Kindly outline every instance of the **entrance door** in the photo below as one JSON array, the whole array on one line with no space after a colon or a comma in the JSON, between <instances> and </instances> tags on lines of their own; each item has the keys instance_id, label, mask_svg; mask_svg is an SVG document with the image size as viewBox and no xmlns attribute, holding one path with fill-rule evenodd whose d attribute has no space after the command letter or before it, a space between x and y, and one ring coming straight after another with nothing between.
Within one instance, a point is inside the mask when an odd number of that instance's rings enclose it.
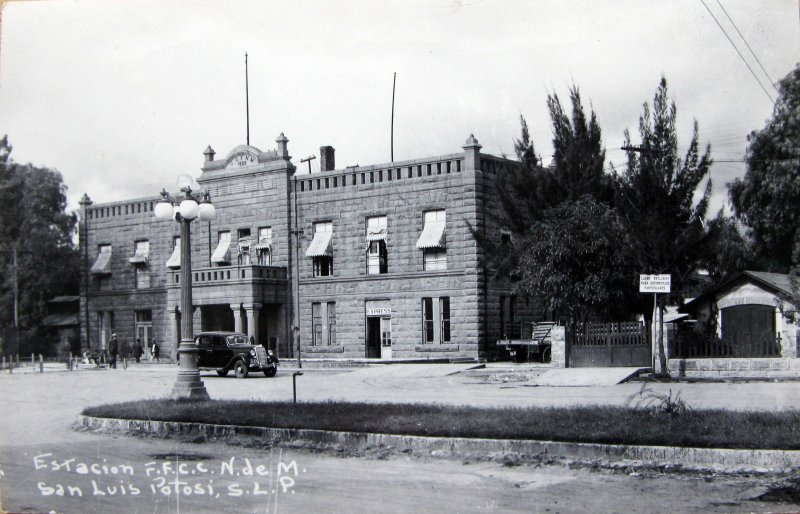
<instances>
[{"instance_id":1,"label":"entrance door","mask_svg":"<svg viewBox=\"0 0 800 514\"><path fill-rule=\"evenodd\" d=\"M377 317L367 317L366 351L366 358L381 358L381 318Z\"/></svg>"},{"instance_id":2,"label":"entrance door","mask_svg":"<svg viewBox=\"0 0 800 514\"><path fill-rule=\"evenodd\" d=\"M763 305L738 305L721 309L721 326L722 338L731 357L748 358L775 357L780 355L780 348L776 341L775 314L775 307Z\"/></svg>"},{"instance_id":3,"label":"entrance door","mask_svg":"<svg viewBox=\"0 0 800 514\"><path fill-rule=\"evenodd\" d=\"M381 349L381 359L391 359L392 357L391 321L391 318L380 318Z\"/></svg>"}]
</instances>

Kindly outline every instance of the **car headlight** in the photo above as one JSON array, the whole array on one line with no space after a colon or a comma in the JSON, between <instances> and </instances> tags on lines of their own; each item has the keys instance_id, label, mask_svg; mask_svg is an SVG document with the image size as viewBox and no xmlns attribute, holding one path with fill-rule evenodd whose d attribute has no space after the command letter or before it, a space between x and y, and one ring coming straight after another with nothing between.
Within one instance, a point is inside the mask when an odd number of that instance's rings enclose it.
<instances>
[{"instance_id":1,"label":"car headlight","mask_svg":"<svg viewBox=\"0 0 800 514\"><path fill-rule=\"evenodd\" d=\"M256 357L256 353L254 349L252 349L250 350L250 354L252 357Z\"/></svg>"}]
</instances>

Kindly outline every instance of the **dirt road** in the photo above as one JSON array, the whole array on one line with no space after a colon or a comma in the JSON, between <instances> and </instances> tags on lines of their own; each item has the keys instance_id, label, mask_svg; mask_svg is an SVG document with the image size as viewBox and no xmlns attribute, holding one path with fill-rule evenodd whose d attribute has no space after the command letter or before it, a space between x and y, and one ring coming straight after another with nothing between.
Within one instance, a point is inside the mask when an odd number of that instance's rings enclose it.
<instances>
[{"instance_id":1,"label":"dirt road","mask_svg":"<svg viewBox=\"0 0 800 514\"><path fill-rule=\"evenodd\" d=\"M164 396L174 380L174 368L123 370L0 376L0 504L5 511L34 512L232 512L672 512L756 512L800 510L800 504L763 502L756 499L781 481L776 477L665 475L656 473L597 470L555 464L442 460L423 455L390 454L376 449L361 456L335 456L304 449L234 446L217 443L105 436L71 430L71 424L84 405ZM309 372L301 378L300 397L317 396L370 400L384 398L417 401L434 396L457 401L475 393L476 403L514 401L523 395L536 396L523 388L499 384L481 384L472 377L394 377L370 374ZM291 398L291 376L285 374L274 379L257 378L242 380L203 377L213 398L258 397L284 399ZM358 392L350 389L360 383Z\"/></svg>"}]
</instances>

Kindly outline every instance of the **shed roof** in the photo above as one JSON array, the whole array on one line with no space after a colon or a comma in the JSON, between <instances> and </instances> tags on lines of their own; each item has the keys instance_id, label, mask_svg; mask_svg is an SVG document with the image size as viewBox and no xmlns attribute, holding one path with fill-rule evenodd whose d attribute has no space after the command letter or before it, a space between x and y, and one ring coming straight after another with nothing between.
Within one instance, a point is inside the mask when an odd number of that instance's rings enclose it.
<instances>
[{"instance_id":1,"label":"shed roof","mask_svg":"<svg viewBox=\"0 0 800 514\"><path fill-rule=\"evenodd\" d=\"M703 291L702 294L683 305L680 309L680 312L692 311L696 307L712 298L721 291L731 288L744 282L754 283L768 291L787 300L791 299L792 291L788 274L766 272L745 270L740 272L721 282L711 286Z\"/></svg>"}]
</instances>

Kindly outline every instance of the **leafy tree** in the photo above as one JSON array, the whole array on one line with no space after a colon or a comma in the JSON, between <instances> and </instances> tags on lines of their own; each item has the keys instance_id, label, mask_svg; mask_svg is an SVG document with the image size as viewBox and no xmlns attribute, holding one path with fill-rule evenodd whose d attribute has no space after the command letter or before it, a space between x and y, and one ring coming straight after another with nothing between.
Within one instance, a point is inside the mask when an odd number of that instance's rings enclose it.
<instances>
[{"instance_id":1,"label":"leafy tree","mask_svg":"<svg viewBox=\"0 0 800 514\"><path fill-rule=\"evenodd\" d=\"M541 218L543 211L551 205L552 198L557 187L552 175L547 169L541 166L541 160L536 154L529 132L527 123L524 117L520 116L521 130L521 138L514 141L515 151L520 164L519 168L512 168L506 173L499 177L496 183L502 214L500 222L516 234L522 234L537 220Z\"/></svg>"},{"instance_id":2,"label":"leafy tree","mask_svg":"<svg viewBox=\"0 0 800 514\"><path fill-rule=\"evenodd\" d=\"M632 147L629 132L625 130L625 147L629 148L626 168L620 173L614 173L615 204L632 235L632 248L636 257L635 273L671 273L673 290L680 290L682 283L699 265L705 232L703 226L711 191L711 180L707 180L705 189L696 203L693 196L707 176L711 163L710 144L700 156L698 141L698 125L695 120L691 141L683 159L679 157L675 124L677 112L675 103L669 100L666 80L662 77L653 101L653 111L645 102L639 122L640 146Z\"/></svg>"},{"instance_id":3,"label":"leafy tree","mask_svg":"<svg viewBox=\"0 0 800 514\"><path fill-rule=\"evenodd\" d=\"M610 176L604 172L605 150L602 145L601 130L597 121L595 112L592 110L588 121L582 105L579 90L575 85L569 89L572 108L571 117L566 113L557 95L548 95L547 101L553 128L554 168L553 173L558 186L556 202L573 202L587 194L603 202L610 202L612 195Z\"/></svg>"},{"instance_id":4,"label":"leafy tree","mask_svg":"<svg viewBox=\"0 0 800 514\"><path fill-rule=\"evenodd\" d=\"M2 215L0 237L0 263L4 272L0 284L0 323L7 340L14 323L14 305L17 304L18 314L19 348L4 348L3 351L39 351L42 340L41 320L46 314L46 302L52 297L63 294L77 294L79 269L78 251L72 239L76 224L76 215L66 213L66 187L59 172L45 168L16 164L10 158L11 149L5 136L0 143L0 211ZM15 291L18 299L15 303Z\"/></svg>"},{"instance_id":5,"label":"leafy tree","mask_svg":"<svg viewBox=\"0 0 800 514\"><path fill-rule=\"evenodd\" d=\"M700 247L704 250L701 259L701 264L709 273L713 281L717 282L735 273L748 268L754 264L754 259L750 245L740 231L737 221L733 218L725 215L721 208L716 217L708 222L706 228L706 239Z\"/></svg>"},{"instance_id":6,"label":"leafy tree","mask_svg":"<svg viewBox=\"0 0 800 514\"><path fill-rule=\"evenodd\" d=\"M498 179L497 188L502 213L500 222L514 234L516 239L524 238L530 227L541 220L547 210L564 202L573 202L586 194L605 202L611 199L610 179L604 172L605 151L602 147L601 132L594 111L586 117L577 86L570 89L572 109L571 116L565 111L557 95L548 95L547 101L552 123L554 155L553 165L544 168L540 157L536 154L526 120L520 115L521 137L514 142L515 151L520 164L519 168L511 170ZM487 249L499 274L504 276L520 258L521 247L498 246L486 241Z\"/></svg>"},{"instance_id":7,"label":"leafy tree","mask_svg":"<svg viewBox=\"0 0 800 514\"><path fill-rule=\"evenodd\" d=\"M792 264L792 242L799 236L800 222L800 64L778 83L779 96L770 119L762 130L750 132L746 160L747 169L744 178L736 180L729 184L729 194L735 214L748 228L748 233L752 238L756 254L763 259L767 268L772 271L786 272ZM794 266L799 264L795 259Z\"/></svg>"},{"instance_id":8,"label":"leafy tree","mask_svg":"<svg viewBox=\"0 0 800 514\"><path fill-rule=\"evenodd\" d=\"M626 229L614 210L587 194L573 202L565 202L544 212L543 219L534 224L520 243L521 250L519 261L512 271L515 291L531 296L540 304L569 320L584 321L593 317L619 317L629 298L634 295L636 282L630 272L629 254L622 250L631 246Z\"/></svg>"}]
</instances>

